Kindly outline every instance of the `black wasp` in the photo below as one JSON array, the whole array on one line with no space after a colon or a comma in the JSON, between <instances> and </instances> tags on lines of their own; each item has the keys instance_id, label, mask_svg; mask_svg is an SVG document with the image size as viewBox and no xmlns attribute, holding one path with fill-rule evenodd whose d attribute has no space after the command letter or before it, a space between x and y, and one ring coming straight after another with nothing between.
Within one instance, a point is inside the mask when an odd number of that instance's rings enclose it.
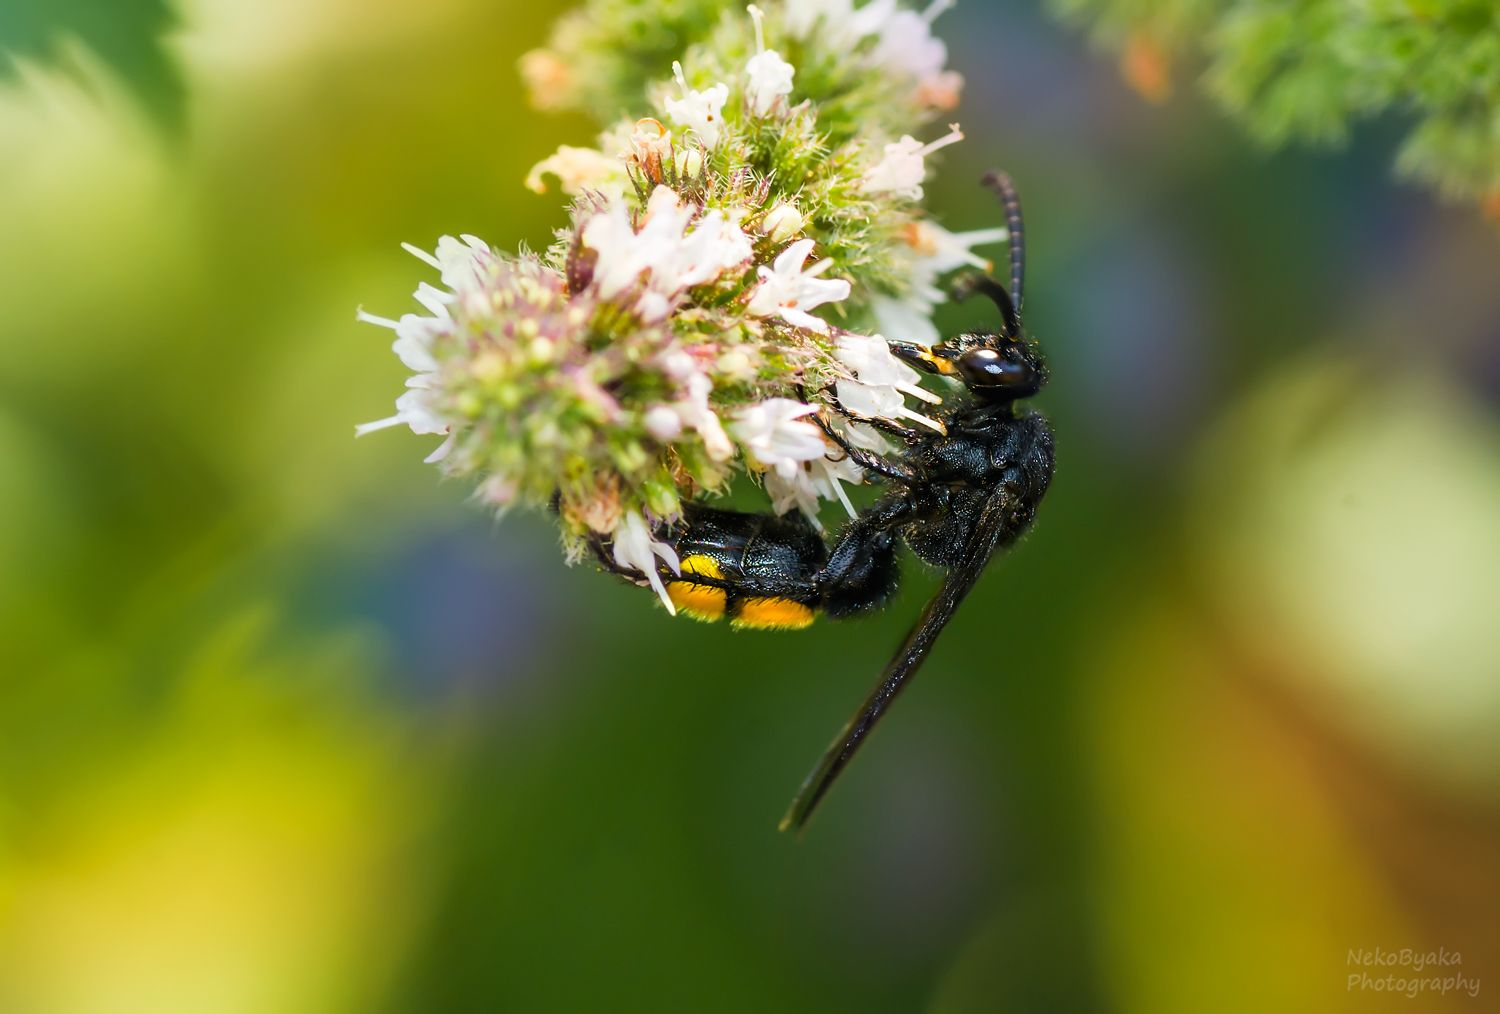
<instances>
[{"instance_id":1,"label":"black wasp","mask_svg":"<svg viewBox=\"0 0 1500 1014\"><path fill-rule=\"evenodd\" d=\"M855 463L886 486L886 494L848 523L828 545L803 517L734 512L689 504L681 521L658 535L679 553L682 573L661 572L676 607L702 620L728 617L737 627L798 629L811 623L818 611L836 620L871 612L893 596L898 578L897 550L902 541L923 561L947 570L942 584L887 667L877 686L808 776L780 827L800 829L929 651L995 552L1014 543L1030 526L1054 471L1054 441L1046 419L1034 411L1017 409L1017 402L1037 394L1048 375L1038 350L1023 334L1024 234L1019 200L1008 176L994 172L983 179L1001 198L1010 231L1011 289L991 277L972 273L953 287L957 300L979 292L995 302L1001 319L999 332L965 333L928 348L905 342L890 342L891 352L916 368L960 381L965 395L948 401L939 418L945 432L919 432L881 423L881 428L904 442L904 450L889 460L851 446L825 424L825 431ZM642 576L615 564L606 544L594 547L601 566L638 584Z\"/></svg>"}]
</instances>

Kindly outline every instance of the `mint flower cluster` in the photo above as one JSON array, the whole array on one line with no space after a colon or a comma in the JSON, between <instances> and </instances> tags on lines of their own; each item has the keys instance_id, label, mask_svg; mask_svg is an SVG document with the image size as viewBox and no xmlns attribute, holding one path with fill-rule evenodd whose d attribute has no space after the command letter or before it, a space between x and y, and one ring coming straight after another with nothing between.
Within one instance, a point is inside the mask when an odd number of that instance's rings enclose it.
<instances>
[{"instance_id":1,"label":"mint flower cluster","mask_svg":"<svg viewBox=\"0 0 1500 1014\"><path fill-rule=\"evenodd\" d=\"M655 537L689 500L719 493L742 470L759 477L776 512L800 509L817 525L822 500L849 502L842 487L863 477L825 433L825 426L856 446L885 451L879 424L940 428L916 373L890 354L884 335L931 344L940 275L964 265L988 266L973 250L1006 239L1003 228L956 234L929 220L921 206L931 155L964 137L957 127L929 129L957 104L962 85L932 27L948 0L916 11L891 0L802 0L741 8L683 0L657 4L601 0L562 20L552 47L524 56L521 68L538 106L627 110L588 147L566 146L539 162L525 183L540 194L554 188L570 198L569 222L546 252L504 252L472 236L442 238L432 252L408 247L437 276L416 288L418 311L393 319L360 312L361 319L395 331L394 350L412 373L394 416L359 428L361 432L398 425L443 439L428 460L477 484L479 498L494 507L553 504L574 558L592 537L608 543L618 562L658 585L656 559L675 565L670 548ZM652 13L695 39L673 58L646 29Z\"/></svg>"}]
</instances>

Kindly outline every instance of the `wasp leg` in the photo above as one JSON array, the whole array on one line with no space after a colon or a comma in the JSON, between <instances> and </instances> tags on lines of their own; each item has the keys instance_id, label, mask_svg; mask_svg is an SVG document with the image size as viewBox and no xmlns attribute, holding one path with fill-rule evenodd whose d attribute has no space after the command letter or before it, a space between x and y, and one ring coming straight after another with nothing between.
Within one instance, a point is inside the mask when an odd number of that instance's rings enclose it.
<instances>
[{"instance_id":1,"label":"wasp leg","mask_svg":"<svg viewBox=\"0 0 1500 1014\"><path fill-rule=\"evenodd\" d=\"M878 431L897 438L909 445L919 442L924 438L923 432L882 419L857 416L847 411L835 401L834 406L843 416L853 422L860 423Z\"/></svg>"},{"instance_id":2,"label":"wasp leg","mask_svg":"<svg viewBox=\"0 0 1500 1014\"><path fill-rule=\"evenodd\" d=\"M854 446L838 433L821 418L817 418L817 423L823 431L844 453L848 458L861 468L890 480L907 485L913 484L918 478L915 472L911 469Z\"/></svg>"},{"instance_id":3,"label":"wasp leg","mask_svg":"<svg viewBox=\"0 0 1500 1014\"><path fill-rule=\"evenodd\" d=\"M835 396L827 396L827 392L833 389L833 385L827 385L819 391L826 396L825 401L831 408L850 422L862 424L899 439L908 444L913 444L924 438L920 431L897 424L884 419L859 416L843 406ZM800 400L810 404L806 388L799 384L796 389ZM827 433L829 428L819 418L819 422Z\"/></svg>"},{"instance_id":4,"label":"wasp leg","mask_svg":"<svg viewBox=\"0 0 1500 1014\"><path fill-rule=\"evenodd\" d=\"M818 577L818 592L825 612L831 620L859 615L880 607L894 595L899 579L896 528L910 517L912 506L908 497L892 494L882 499L849 523L841 532L826 565Z\"/></svg>"}]
</instances>

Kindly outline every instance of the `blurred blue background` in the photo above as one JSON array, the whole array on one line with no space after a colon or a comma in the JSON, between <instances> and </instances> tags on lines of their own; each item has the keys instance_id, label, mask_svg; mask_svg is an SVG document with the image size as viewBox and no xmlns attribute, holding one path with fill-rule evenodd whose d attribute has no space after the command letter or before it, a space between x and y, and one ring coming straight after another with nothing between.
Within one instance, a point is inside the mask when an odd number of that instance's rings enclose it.
<instances>
[{"instance_id":1,"label":"blurred blue background","mask_svg":"<svg viewBox=\"0 0 1500 1014\"><path fill-rule=\"evenodd\" d=\"M1034 534L980 584L913 687L800 843L774 830L791 790L870 685L934 581L918 574L886 615L791 635L744 634L667 619L648 597L562 560L545 517L493 519L420 461L428 448L408 435L352 441L352 424L386 415L403 370L353 308L399 313L418 267L397 246L469 231L503 245L544 245L563 210L519 186L531 164L592 128L528 110L513 66L556 16L544 5L478 0L196 0L99 5L11 0L0 42L13 56L0 95L0 1010L21 1012L658 1011L1293 1011L1486 1009L1500 980L1500 274L1495 227L1388 178L1395 124L1373 124L1345 153L1260 153L1184 85L1165 106L1144 103L1083 40L1024 3L965 2L940 25L970 86L959 116L968 134L929 188L933 208L955 229L996 222L980 172L1003 165L1021 184L1031 236L1028 321L1051 355L1060 471ZM1454 952L1483 992L1401 998L1348 987L1353 948Z\"/></svg>"}]
</instances>

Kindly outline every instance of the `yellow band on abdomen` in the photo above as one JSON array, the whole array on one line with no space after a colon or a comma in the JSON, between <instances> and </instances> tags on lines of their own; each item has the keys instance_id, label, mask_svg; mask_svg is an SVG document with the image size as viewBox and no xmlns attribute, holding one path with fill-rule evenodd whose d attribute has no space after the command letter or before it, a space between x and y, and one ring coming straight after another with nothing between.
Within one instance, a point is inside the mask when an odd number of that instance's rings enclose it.
<instances>
[{"instance_id":1,"label":"yellow band on abdomen","mask_svg":"<svg viewBox=\"0 0 1500 1014\"><path fill-rule=\"evenodd\" d=\"M706 622L717 621L724 616L726 609L726 595L723 589L681 581L672 581L667 583L667 594L678 610L692 618Z\"/></svg>"},{"instance_id":2,"label":"yellow band on abdomen","mask_svg":"<svg viewBox=\"0 0 1500 1014\"><path fill-rule=\"evenodd\" d=\"M694 554L683 558L681 562L681 573L684 577L693 576L701 576L718 580L723 578L722 570L717 560L712 557L701 554Z\"/></svg>"},{"instance_id":3,"label":"yellow band on abdomen","mask_svg":"<svg viewBox=\"0 0 1500 1014\"><path fill-rule=\"evenodd\" d=\"M784 598L751 598L740 603L732 619L733 625L741 628L764 629L804 629L815 621L815 612L806 605Z\"/></svg>"}]
</instances>

